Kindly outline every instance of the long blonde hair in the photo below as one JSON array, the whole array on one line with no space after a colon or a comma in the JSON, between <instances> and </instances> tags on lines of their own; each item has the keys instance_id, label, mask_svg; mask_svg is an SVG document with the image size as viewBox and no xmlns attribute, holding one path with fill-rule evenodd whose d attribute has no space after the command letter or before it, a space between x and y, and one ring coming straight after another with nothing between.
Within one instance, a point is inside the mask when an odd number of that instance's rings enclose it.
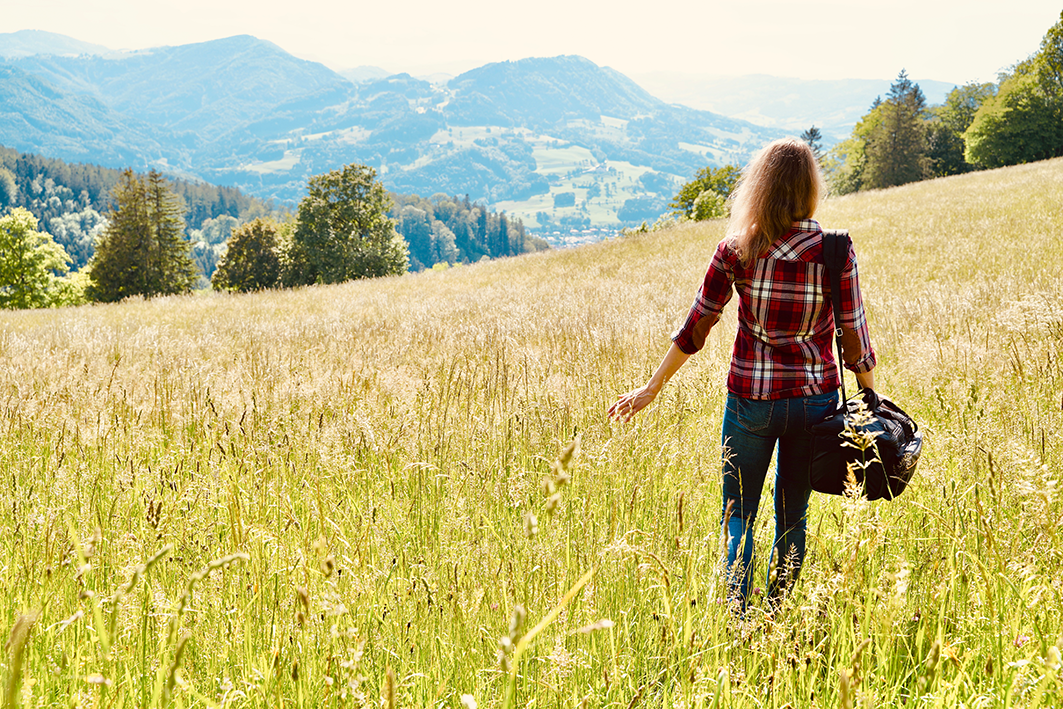
<instances>
[{"instance_id":1,"label":"long blonde hair","mask_svg":"<svg viewBox=\"0 0 1063 709\"><path fill-rule=\"evenodd\" d=\"M762 148L747 166L736 188L727 232L733 248L745 267L767 253L774 241L789 230L793 221L811 218L825 189L824 181L814 154L805 142L792 138L784 138L773 142Z\"/></svg>"}]
</instances>

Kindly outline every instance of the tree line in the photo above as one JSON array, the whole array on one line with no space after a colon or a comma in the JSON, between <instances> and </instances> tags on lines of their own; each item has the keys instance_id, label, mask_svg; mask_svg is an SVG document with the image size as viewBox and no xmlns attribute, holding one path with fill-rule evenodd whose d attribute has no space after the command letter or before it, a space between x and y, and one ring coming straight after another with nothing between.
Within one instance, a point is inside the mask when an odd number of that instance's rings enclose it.
<instances>
[{"instance_id":1,"label":"tree line","mask_svg":"<svg viewBox=\"0 0 1063 709\"><path fill-rule=\"evenodd\" d=\"M84 267L92 256L95 242L102 231L106 215L113 205L113 192L122 178L123 171L89 164L68 163L63 160L23 153L0 145L0 213L19 207L25 208L37 218L40 227L62 246L70 258L70 268L75 271ZM226 218L243 221L274 212L272 205L234 188L172 179L169 188L182 199L185 228L194 241L198 235L194 232L210 229L214 220Z\"/></svg>"},{"instance_id":2,"label":"tree line","mask_svg":"<svg viewBox=\"0 0 1063 709\"><path fill-rule=\"evenodd\" d=\"M504 212L494 212L482 203L470 201L469 196L460 197L437 193L427 199L414 195L392 194L393 207L390 213L395 222L397 230L408 243L411 270L421 270L439 264L471 263L486 258L506 257L549 248L547 242L526 232L521 220L507 217Z\"/></svg>"},{"instance_id":3,"label":"tree line","mask_svg":"<svg viewBox=\"0 0 1063 709\"><path fill-rule=\"evenodd\" d=\"M877 98L866 115L857 123L850 138L834 147L822 160L832 192L836 194L894 186L930 178L1063 156L1063 12L1059 21L1048 30L1037 52L999 75L997 83L970 83L952 90L941 105L928 107L920 87L902 70L884 100Z\"/></svg>"},{"instance_id":4,"label":"tree line","mask_svg":"<svg viewBox=\"0 0 1063 709\"><path fill-rule=\"evenodd\" d=\"M188 219L212 213L191 209L179 185L154 170L143 176L128 170L120 172L108 195L108 208L90 230L88 256L79 267L61 242L49 233L48 226L65 223L73 212L38 214L22 204L11 204L24 192L16 181L0 223L0 308L46 307L91 301L114 302L129 297L188 293L207 279L215 290L244 291L340 282L517 254L548 247L544 242L526 233L522 223L470 200L438 194L427 200L415 195L390 195L369 166L352 164L309 179L307 193L295 213L248 209L242 216L259 212L247 221L224 211L201 220L198 229L188 229ZM44 193L43 207L59 211L65 207L56 191L72 189L25 168L34 162L14 160L21 175L34 174L31 181L44 186L28 204L41 212ZM75 206L94 204L86 188ZM84 172L100 180L99 167Z\"/></svg>"}]
</instances>

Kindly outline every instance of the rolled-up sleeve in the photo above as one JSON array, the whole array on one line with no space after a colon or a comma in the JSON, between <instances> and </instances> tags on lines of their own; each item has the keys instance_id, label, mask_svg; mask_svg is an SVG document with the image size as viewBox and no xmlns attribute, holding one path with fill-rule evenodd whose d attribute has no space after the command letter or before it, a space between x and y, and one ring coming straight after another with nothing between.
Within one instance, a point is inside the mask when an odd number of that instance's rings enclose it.
<instances>
[{"instance_id":1,"label":"rolled-up sleeve","mask_svg":"<svg viewBox=\"0 0 1063 709\"><path fill-rule=\"evenodd\" d=\"M846 264L841 274L841 322L844 365L846 369L856 373L865 373L871 371L876 365L877 361L875 352L871 344L864 306L860 289L855 251L850 241Z\"/></svg>"},{"instance_id":2,"label":"rolled-up sleeve","mask_svg":"<svg viewBox=\"0 0 1063 709\"><path fill-rule=\"evenodd\" d=\"M683 325L672 334L672 340L685 354L694 354L703 347L709 331L718 322L721 312L732 296L733 290L735 257L725 239L717 247L709 266L703 282L700 287Z\"/></svg>"}]
</instances>

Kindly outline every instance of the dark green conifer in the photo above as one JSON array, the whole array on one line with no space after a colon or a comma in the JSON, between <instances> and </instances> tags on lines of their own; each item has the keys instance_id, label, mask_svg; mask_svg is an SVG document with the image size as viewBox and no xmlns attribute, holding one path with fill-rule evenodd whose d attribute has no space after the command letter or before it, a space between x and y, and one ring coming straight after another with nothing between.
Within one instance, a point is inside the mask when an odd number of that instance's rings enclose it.
<instances>
[{"instance_id":1,"label":"dark green conifer","mask_svg":"<svg viewBox=\"0 0 1063 709\"><path fill-rule=\"evenodd\" d=\"M866 163L863 174L863 187L868 188L881 188L905 184L924 179L929 175L930 162L927 156L927 132L924 116L926 101L920 87L909 79L903 69L892 86L886 100L877 107L882 120L872 129L866 144Z\"/></svg>"},{"instance_id":2,"label":"dark green conifer","mask_svg":"<svg viewBox=\"0 0 1063 709\"><path fill-rule=\"evenodd\" d=\"M136 295L147 297L190 292L197 276L189 244L184 238L183 204L164 177L154 170L142 178L126 169L112 192L115 205L109 215L109 223L98 244L91 268L87 296L92 300L112 302Z\"/></svg>"}]
</instances>

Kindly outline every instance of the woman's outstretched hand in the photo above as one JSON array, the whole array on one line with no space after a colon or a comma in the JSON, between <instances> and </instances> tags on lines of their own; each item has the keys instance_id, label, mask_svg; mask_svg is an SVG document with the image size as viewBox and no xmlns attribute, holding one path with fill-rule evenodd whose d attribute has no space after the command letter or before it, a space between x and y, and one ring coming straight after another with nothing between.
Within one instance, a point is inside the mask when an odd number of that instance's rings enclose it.
<instances>
[{"instance_id":1,"label":"woman's outstretched hand","mask_svg":"<svg viewBox=\"0 0 1063 709\"><path fill-rule=\"evenodd\" d=\"M627 422L637 413L651 403L667 382L690 356L679 349L677 345L673 342L658 368L648 382L644 386L621 395L608 411L609 417L620 421Z\"/></svg>"},{"instance_id":2,"label":"woman's outstretched hand","mask_svg":"<svg viewBox=\"0 0 1063 709\"><path fill-rule=\"evenodd\" d=\"M658 391L649 384L621 395L608 411L608 417L625 422L630 421L635 414L650 404L656 397Z\"/></svg>"}]
</instances>

